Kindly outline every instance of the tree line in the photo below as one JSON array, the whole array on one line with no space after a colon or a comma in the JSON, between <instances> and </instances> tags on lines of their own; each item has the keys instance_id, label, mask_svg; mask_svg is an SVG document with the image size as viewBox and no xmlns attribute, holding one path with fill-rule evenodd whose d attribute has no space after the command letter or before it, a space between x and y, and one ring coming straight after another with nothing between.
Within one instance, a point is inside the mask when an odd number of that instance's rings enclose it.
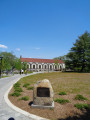
<instances>
[{"instance_id":1,"label":"tree line","mask_svg":"<svg viewBox=\"0 0 90 120\"><path fill-rule=\"evenodd\" d=\"M74 44L73 44L72 48L71 48L69 53L66 55L54 58L55 59L60 59L64 61L66 66L66 69L69 69L73 71L80 72L90 72L90 33L89 32L85 32L85 33L78 37L78 38Z\"/></svg>"}]
</instances>

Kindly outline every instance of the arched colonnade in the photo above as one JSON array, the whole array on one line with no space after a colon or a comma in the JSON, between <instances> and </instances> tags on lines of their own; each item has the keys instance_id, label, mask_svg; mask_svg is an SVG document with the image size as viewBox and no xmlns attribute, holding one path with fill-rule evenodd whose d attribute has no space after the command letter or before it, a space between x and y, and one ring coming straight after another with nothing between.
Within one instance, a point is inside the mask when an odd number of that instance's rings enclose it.
<instances>
[{"instance_id":1,"label":"arched colonnade","mask_svg":"<svg viewBox=\"0 0 90 120\"><path fill-rule=\"evenodd\" d=\"M47 70L52 71L62 71L63 67L64 69L64 64L62 64L58 63L58 65L54 63L32 63L34 62L30 63L32 62L28 63L28 66L29 70L34 71L49 71Z\"/></svg>"}]
</instances>

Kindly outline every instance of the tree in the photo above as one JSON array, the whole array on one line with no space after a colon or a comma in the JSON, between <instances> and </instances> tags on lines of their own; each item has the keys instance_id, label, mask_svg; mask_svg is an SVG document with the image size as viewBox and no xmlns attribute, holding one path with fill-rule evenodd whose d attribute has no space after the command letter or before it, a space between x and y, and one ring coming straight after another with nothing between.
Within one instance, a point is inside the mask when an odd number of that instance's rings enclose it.
<instances>
[{"instance_id":1,"label":"tree","mask_svg":"<svg viewBox=\"0 0 90 120\"><path fill-rule=\"evenodd\" d=\"M90 70L90 33L86 32L82 35L81 36L80 35L76 41L77 42L72 45L74 45L71 49L69 53L68 52L67 57L68 57L71 59L66 61L67 66L68 64L72 70L80 72L89 72Z\"/></svg>"},{"instance_id":2,"label":"tree","mask_svg":"<svg viewBox=\"0 0 90 120\"><path fill-rule=\"evenodd\" d=\"M72 60L68 57L66 56L68 55L63 55L65 56L60 56L53 59L57 60L61 60L65 63L65 69L70 69L70 68L69 64L66 64L68 60L69 61Z\"/></svg>"},{"instance_id":3,"label":"tree","mask_svg":"<svg viewBox=\"0 0 90 120\"><path fill-rule=\"evenodd\" d=\"M64 56L60 56L53 59L60 60L61 60L65 62L65 61L69 59L65 54Z\"/></svg>"},{"instance_id":4,"label":"tree","mask_svg":"<svg viewBox=\"0 0 90 120\"><path fill-rule=\"evenodd\" d=\"M22 64L22 68L24 71L27 70L27 62L23 62Z\"/></svg>"},{"instance_id":5,"label":"tree","mask_svg":"<svg viewBox=\"0 0 90 120\"><path fill-rule=\"evenodd\" d=\"M20 71L22 69L22 65L21 60L17 58L15 62L15 68Z\"/></svg>"},{"instance_id":6,"label":"tree","mask_svg":"<svg viewBox=\"0 0 90 120\"><path fill-rule=\"evenodd\" d=\"M2 52L1 51L0 56L3 56L3 62L2 60L3 70L7 70L7 71L15 68L15 64L16 56L9 52Z\"/></svg>"},{"instance_id":7,"label":"tree","mask_svg":"<svg viewBox=\"0 0 90 120\"><path fill-rule=\"evenodd\" d=\"M0 59L0 69L4 70L4 60L2 58L2 62ZM1 56L0 55L0 57L1 57Z\"/></svg>"}]
</instances>

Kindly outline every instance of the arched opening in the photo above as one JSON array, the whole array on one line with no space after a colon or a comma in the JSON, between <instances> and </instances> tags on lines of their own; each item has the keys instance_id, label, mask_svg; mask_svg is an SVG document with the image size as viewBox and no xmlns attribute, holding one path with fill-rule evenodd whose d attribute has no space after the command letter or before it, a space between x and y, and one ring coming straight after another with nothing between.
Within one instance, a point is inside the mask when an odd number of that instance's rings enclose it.
<instances>
[{"instance_id":1,"label":"arched opening","mask_svg":"<svg viewBox=\"0 0 90 120\"><path fill-rule=\"evenodd\" d=\"M27 65L27 70L29 70L30 69L30 65L28 63Z\"/></svg>"},{"instance_id":2,"label":"arched opening","mask_svg":"<svg viewBox=\"0 0 90 120\"><path fill-rule=\"evenodd\" d=\"M50 70L52 70L52 65L50 65Z\"/></svg>"},{"instance_id":3,"label":"arched opening","mask_svg":"<svg viewBox=\"0 0 90 120\"><path fill-rule=\"evenodd\" d=\"M33 65L33 69L35 69L35 65Z\"/></svg>"},{"instance_id":4,"label":"arched opening","mask_svg":"<svg viewBox=\"0 0 90 120\"><path fill-rule=\"evenodd\" d=\"M55 70L57 70L57 66L55 64Z\"/></svg>"},{"instance_id":5,"label":"arched opening","mask_svg":"<svg viewBox=\"0 0 90 120\"><path fill-rule=\"evenodd\" d=\"M41 69L41 65L39 65L39 69Z\"/></svg>"},{"instance_id":6,"label":"arched opening","mask_svg":"<svg viewBox=\"0 0 90 120\"><path fill-rule=\"evenodd\" d=\"M47 68L46 64L45 66L45 70Z\"/></svg>"},{"instance_id":7,"label":"arched opening","mask_svg":"<svg viewBox=\"0 0 90 120\"><path fill-rule=\"evenodd\" d=\"M62 68L60 65L60 70L61 72Z\"/></svg>"}]
</instances>

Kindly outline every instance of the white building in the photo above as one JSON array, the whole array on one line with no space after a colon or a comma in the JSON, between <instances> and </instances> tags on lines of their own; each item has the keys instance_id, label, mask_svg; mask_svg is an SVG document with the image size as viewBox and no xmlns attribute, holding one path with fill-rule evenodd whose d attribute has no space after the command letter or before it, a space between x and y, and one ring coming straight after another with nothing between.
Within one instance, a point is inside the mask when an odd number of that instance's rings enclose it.
<instances>
[{"instance_id":1,"label":"white building","mask_svg":"<svg viewBox=\"0 0 90 120\"><path fill-rule=\"evenodd\" d=\"M61 71L65 69L65 64L62 60L48 59L44 59L30 58L22 58L21 56L20 60L21 58L21 62L27 62L28 67L30 71Z\"/></svg>"}]
</instances>

